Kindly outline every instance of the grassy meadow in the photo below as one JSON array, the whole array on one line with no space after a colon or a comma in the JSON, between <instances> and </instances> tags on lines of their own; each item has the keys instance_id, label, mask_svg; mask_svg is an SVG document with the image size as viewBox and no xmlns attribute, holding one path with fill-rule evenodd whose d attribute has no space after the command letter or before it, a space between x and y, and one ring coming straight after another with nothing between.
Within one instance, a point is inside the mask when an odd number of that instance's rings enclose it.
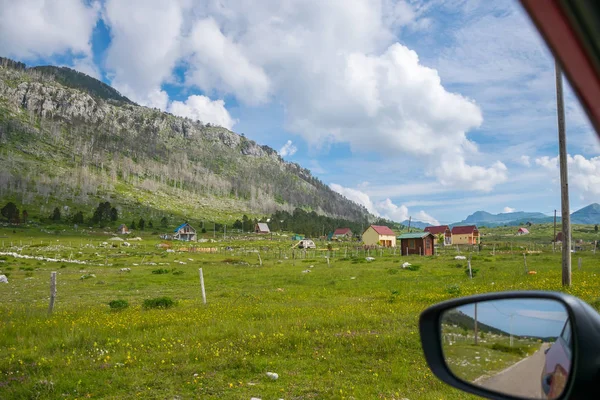
<instances>
[{"instance_id":1,"label":"grassy meadow","mask_svg":"<svg viewBox=\"0 0 600 400\"><path fill-rule=\"evenodd\" d=\"M0 399L36 399L131 398L156 399L317 399L464 399L470 397L443 384L431 374L422 355L417 324L420 312L429 305L458 296L494 291L535 289L561 290L560 254L540 241L534 251L527 242L490 241L491 235L484 236L484 246L471 254L475 277L468 278L465 260L455 260L456 248L447 248L434 257L402 257L391 251L370 251L375 260L367 263L364 251L335 244L328 264L325 251L291 252L291 241L221 239L215 243L198 244L217 249L216 254L182 251L184 244L168 242L172 247L160 247L161 241L147 234L127 247L104 232L43 231L39 228L0 228L0 273L8 275L9 284L0 284ZM600 295L600 256L589 249L573 254L573 286L566 291L597 306ZM50 272L57 271L57 296L53 314L48 316ZM173 308L144 308L144 301L165 296L175 301ZM197 269L203 268L207 302L203 305ZM129 306L123 309L111 309L109 302L123 299ZM523 255L527 251L527 270L536 274L525 274ZM410 270L400 267L406 260L414 266ZM461 255L468 255L471 249L461 248ZM43 258L16 258L13 254ZM276 381L265 373L278 373Z\"/></svg>"}]
</instances>

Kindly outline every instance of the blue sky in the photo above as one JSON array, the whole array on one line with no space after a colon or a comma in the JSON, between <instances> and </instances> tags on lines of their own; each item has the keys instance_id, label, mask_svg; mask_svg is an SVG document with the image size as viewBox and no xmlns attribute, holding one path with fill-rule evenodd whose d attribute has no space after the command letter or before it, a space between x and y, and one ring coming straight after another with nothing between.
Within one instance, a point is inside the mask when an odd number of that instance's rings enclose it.
<instances>
[{"instance_id":1,"label":"blue sky","mask_svg":"<svg viewBox=\"0 0 600 400\"><path fill-rule=\"evenodd\" d=\"M559 301L544 299L503 299L478 303L478 321L509 333L522 336L551 337L551 336L558 337L561 332L568 317L566 308ZM461 312L472 317L474 316L474 305L470 305L458 307Z\"/></svg>"},{"instance_id":2,"label":"blue sky","mask_svg":"<svg viewBox=\"0 0 600 400\"><path fill-rule=\"evenodd\" d=\"M164 2L157 0L24 0L0 2L0 54L32 65L47 64L66 65L104 80L138 103L226 127L279 151L285 159L301 164L335 190L365 206L374 213L400 222L408 217L434 223L456 223L477 210L493 212L561 210L557 154L554 60L516 1L454 0L291 0L287 1L179 0ZM566 84L567 127L572 211L600 199L600 145L584 113Z\"/></svg>"}]
</instances>

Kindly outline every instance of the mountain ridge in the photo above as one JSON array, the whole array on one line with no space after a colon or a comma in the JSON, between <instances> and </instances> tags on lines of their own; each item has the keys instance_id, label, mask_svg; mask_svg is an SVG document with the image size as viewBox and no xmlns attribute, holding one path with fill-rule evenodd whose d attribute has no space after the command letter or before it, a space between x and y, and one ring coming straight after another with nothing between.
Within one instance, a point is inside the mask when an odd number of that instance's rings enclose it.
<instances>
[{"instance_id":1,"label":"mountain ridge","mask_svg":"<svg viewBox=\"0 0 600 400\"><path fill-rule=\"evenodd\" d=\"M91 199L120 199L133 206L147 203L163 209L169 205L157 204L163 200L173 208L183 201L191 212L201 213L211 205L220 209L220 218L232 219L231 213L269 214L279 210L291 212L297 208L336 218L365 222L376 219L365 208L334 191L298 164L284 161L275 150L224 128L180 117L154 109L139 106L98 80L70 69L49 66L27 68L25 64L6 59L0 59L0 142L3 148L0 153L0 196L21 197L23 203L42 202L41 213L57 204L88 204Z\"/></svg>"}]
</instances>

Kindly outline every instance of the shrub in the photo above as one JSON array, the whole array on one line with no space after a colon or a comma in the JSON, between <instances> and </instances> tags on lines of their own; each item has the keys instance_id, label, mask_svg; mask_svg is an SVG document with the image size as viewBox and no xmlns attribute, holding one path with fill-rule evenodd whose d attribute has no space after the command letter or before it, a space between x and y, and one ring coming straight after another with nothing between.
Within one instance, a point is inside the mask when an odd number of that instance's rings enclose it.
<instances>
[{"instance_id":1,"label":"shrub","mask_svg":"<svg viewBox=\"0 0 600 400\"><path fill-rule=\"evenodd\" d=\"M110 308L113 310L121 310L126 308L130 305L129 304L126 300L119 299L117 300L113 300L108 303Z\"/></svg>"},{"instance_id":2,"label":"shrub","mask_svg":"<svg viewBox=\"0 0 600 400\"><path fill-rule=\"evenodd\" d=\"M180 275L184 274L184 271L180 270L175 270L171 273L173 273L173 275Z\"/></svg>"},{"instance_id":3,"label":"shrub","mask_svg":"<svg viewBox=\"0 0 600 400\"><path fill-rule=\"evenodd\" d=\"M469 266L465 267L465 274L468 276L472 276L474 278L477 274L479 270L480 269L471 267L471 274L468 267Z\"/></svg>"},{"instance_id":4,"label":"shrub","mask_svg":"<svg viewBox=\"0 0 600 400\"><path fill-rule=\"evenodd\" d=\"M446 287L446 293L453 295L459 295L461 291L460 287L457 285L451 285Z\"/></svg>"},{"instance_id":5,"label":"shrub","mask_svg":"<svg viewBox=\"0 0 600 400\"><path fill-rule=\"evenodd\" d=\"M143 308L146 309L164 309L169 308L175 305L175 303L171 298L167 297L157 297L159 298L148 299L144 300L143 304Z\"/></svg>"},{"instance_id":6,"label":"shrub","mask_svg":"<svg viewBox=\"0 0 600 400\"><path fill-rule=\"evenodd\" d=\"M491 347L491 349L511 354L515 354L521 356L525 356L527 355L527 351L521 346L515 346L511 347L508 345L503 344L499 343L494 343Z\"/></svg>"},{"instance_id":7,"label":"shrub","mask_svg":"<svg viewBox=\"0 0 600 400\"><path fill-rule=\"evenodd\" d=\"M419 265L410 265L405 268L407 270L413 271L417 271L421 268L420 267Z\"/></svg>"},{"instance_id":8,"label":"shrub","mask_svg":"<svg viewBox=\"0 0 600 400\"><path fill-rule=\"evenodd\" d=\"M169 272L169 270L168 269L160 268L158 269L152 270L152 274L168 274Z\"/></svg>"}]
</instances>

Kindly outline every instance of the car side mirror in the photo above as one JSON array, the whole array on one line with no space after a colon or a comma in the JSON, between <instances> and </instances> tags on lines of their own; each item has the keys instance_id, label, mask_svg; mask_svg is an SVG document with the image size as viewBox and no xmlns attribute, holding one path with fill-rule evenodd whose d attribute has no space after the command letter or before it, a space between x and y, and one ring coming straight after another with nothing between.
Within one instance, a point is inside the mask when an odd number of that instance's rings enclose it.
<instances>
[{"instance_id":1,"label":"car side mirror","mask_svg":"<svg viewBox=\"0 0 600 400\"><path fill-rule=\"evenodd\" d=\"M560 293L546 292L502 292L467 297L447 301L428 308L421 315L419 324L422 344L425 357L432 372L443 381L464 391L492 399L572 399L598 397L600 390L594 382L598 378L600 370L600 315L586 303L572 296Z\"/></svg>"}]
</instances>

